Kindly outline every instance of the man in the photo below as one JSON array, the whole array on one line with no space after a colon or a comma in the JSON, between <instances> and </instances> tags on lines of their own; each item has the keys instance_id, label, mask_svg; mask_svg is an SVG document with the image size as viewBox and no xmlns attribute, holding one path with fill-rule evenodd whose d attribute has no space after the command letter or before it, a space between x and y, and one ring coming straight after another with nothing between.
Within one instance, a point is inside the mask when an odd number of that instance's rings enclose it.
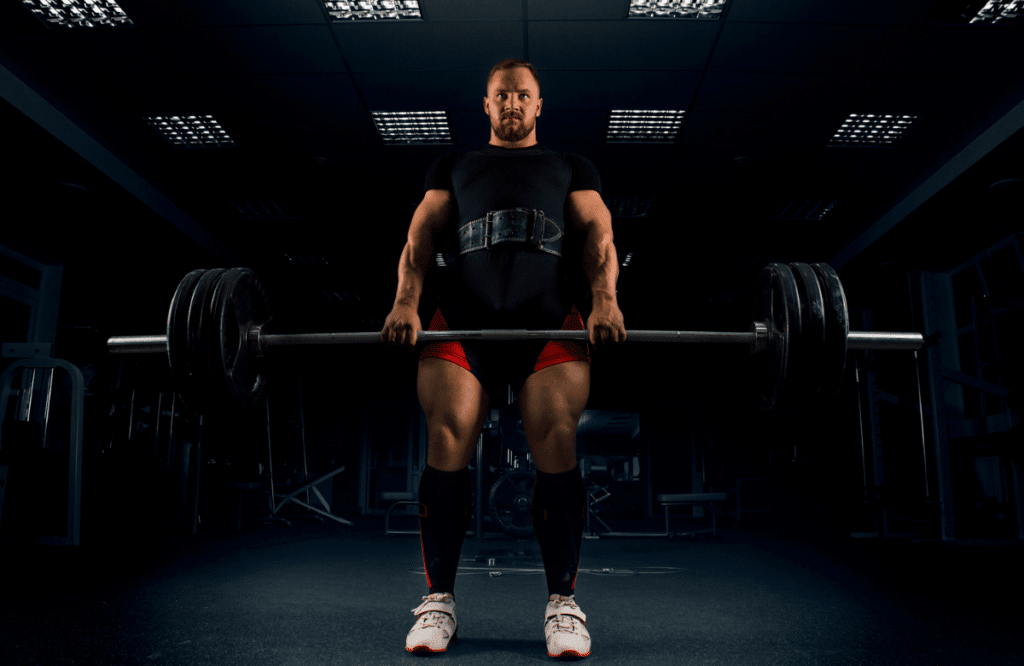
<instances>
[{"instance_id":1,"label":"man","mask_svg":"<svg viewBox=\"0 0 1024 666\"><path fill-rule=\"evenodd\" d=\"M581 268L567 264L574 239L582 248L582 269L590 286L592 307L586 324L591 344L620 343L627 336L614 291L618 273L610 215L600 196L600 179L594 166L581 156L551 151L537 144L536 125L542 106L536 69L525 61L507 60L495 65L488 78L484 109L491 121L490 143L471 153L445 155L430 166L423 200L415 211L400 262L397 297L382 332L383 341L411 347L422 329L417 310L426 274L439 246L457 251L452 281L442 293L430 330L585 328L567 278ZM458 622L453 590L462 543L469 524L471 499L468 465L492 399L508 383L517 391L525 434L537 469L531 516L545 566L549 597L545 615L545 632L549 656L589 656L591 640L574 594L585 511L584 489L575 454L575 432L589 395L589 350L583 342L542 340L521 342L461 341L429 344L421 351L416 386L428 425L428 458L419 489L421 542L429 592L415 612L417 619L407 638L407 651L443 652L456 636Z\"/></svg>"}]
</instances>

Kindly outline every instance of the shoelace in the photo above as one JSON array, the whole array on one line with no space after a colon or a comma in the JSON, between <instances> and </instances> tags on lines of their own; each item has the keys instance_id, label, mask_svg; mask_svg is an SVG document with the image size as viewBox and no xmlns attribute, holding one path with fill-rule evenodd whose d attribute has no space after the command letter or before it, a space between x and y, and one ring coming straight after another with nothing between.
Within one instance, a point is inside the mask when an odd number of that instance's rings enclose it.
<instances>
[{"instance_id":1,"label":"shoelace","mask_svg":"<svg viewBox=\"0 0 1024 666\"><path fill-rule=\"evenodd\" d=\"M422 627L442 627L447 620L454 621L454 618L443 612L439 611L425 611L419 618L417 623ZM415 613L424 605L429 602L439 602L450 603L453 599L448 596L432 597L432 595L422 597L424 604L411 611Z\"/></svg>"},{"instance_id":2,"label":"shoelace","mask_svg":"<svg viewBox=\"0 0 1024 666\"><path fill-rule=\"evenodd\" d=\"M581 622L575 616L567 615L558 615L551 618L555 623L555 629L558 631L567 631L575 633L578 632L578 628L575 623Z\"/></svg>"},{"instance_id":3,"label":"shoelace","mask_svg":"<svg viewBox=\"0 0 1024 666\"><path fill-rule=\"evenodd\" d=\"M581 622L576 616L559 613L547 621L554 621L556 630L563 631L577 632L578 630L576 623ZM554 603L557 611L563 608L570 608L579 609L574 600L567 598L563 600L556 600Z\"/></svg>"}]
</instances>

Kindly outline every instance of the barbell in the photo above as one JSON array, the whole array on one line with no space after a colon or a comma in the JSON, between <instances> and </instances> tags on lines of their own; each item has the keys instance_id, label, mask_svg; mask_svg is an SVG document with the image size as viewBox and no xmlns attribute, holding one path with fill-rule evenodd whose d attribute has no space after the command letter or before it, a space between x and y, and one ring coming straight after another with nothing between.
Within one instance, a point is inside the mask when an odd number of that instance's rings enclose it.
<instances>
[{"instance_id":1,"label":"barbell","mask_svg":"<svg viewBox=\"0 0 1024 666\"><path fill-rule=\"evenodd\" d=\"M627 342L723 343L748 345L755 358L755 385L761 409L767 412L792 412L835 397L841 385L848 350L919 350L925 345L921 333L850 331L846 297L837 274L828 264L767 264L756 282L753 320L747 332L627 330ZM208 412L230 402L249 409L262 403L267 389L267 367L263 359L271 348L280 346L382 343L380 331L276 334L269 332L270 311L265 291L255 273L247 268L193 270L181 280L170 302L165 335L109 337L107 349L114 354L166 353L178 393L198 412ZM419 343L459 340L513 341L532 340L589 340L587 330L485 330L419 331Z\"/></svg>"}]
</instances>

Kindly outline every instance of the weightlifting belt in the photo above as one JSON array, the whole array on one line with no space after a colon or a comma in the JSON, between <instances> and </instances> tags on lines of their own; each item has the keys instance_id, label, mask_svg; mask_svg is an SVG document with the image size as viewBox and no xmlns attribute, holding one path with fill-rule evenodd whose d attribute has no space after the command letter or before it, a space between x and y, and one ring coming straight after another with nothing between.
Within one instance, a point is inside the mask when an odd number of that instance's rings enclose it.
<instances>
[{"instance_id":1,"label":"weightlifting belt","mask_svg":"<svg viewBox=\"0 0 1024 666\"><path fill-rule=\"evenodd\" d=\"M563 230L556 221L546 217L542 211L521 208L507 210L489 211L486 216L467 223L458 229L460 255L479 250L483 250L500 243L512 241L529 243L537 250L561 257Z\"/></svg>"}]
</instances>

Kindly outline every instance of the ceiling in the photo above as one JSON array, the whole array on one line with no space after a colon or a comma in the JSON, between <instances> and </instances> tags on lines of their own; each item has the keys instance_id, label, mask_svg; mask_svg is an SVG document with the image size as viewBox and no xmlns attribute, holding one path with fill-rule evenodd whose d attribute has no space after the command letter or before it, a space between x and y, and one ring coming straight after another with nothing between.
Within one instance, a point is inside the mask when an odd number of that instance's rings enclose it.
<instances>
[{"instance_id":1,"label":"ceiling","mask_svg":"<svg viewBox=\"0 0 1024 666\"><path fill-rule=\"evenodd\" d=\"M732 328L749 320L752 282L766 261L829 261L847 282L877 264L897 262L914 270L947 270L1020 227L973 217L953 236L933 224L936 209L971 215L992 182L1022 176L1024 112L1023 25L968 25L956 17L970 3L941 0L727 1L720 20L627 19L628 0L419 0L425 20L332 22L321 0L179 0L173 3L120 0L132 28L49 30L16 0L0 0L0 118L4 123L5 202L16 224L5 223L0 234L64 263L66 307L122 334L159 332L173 286L192 267L247 265L257 270L292 329L378 329L393 302L398 258L427 167L440 153L475 149L490 138L482 101L487 71L501 58L526 58L539 69L544 111L537 128L542 145L588 156L600 170L605 197L654 198L647 217L614 219L618 256L634 255L620 275L620 299L630 328ZM606 144L604 133L610 109L685 109L679 138L668 144ZM385 146L376 131L370 111L445 110L455 145ZM850 113L919 115L912 132L893 147L834 147L827 142ZM236 142L235 148L172 149L143 118L172 115L212 115ZM784 205L834 200L835 206L820 220L776 220Z\"/></svg>"}]
</instances>

